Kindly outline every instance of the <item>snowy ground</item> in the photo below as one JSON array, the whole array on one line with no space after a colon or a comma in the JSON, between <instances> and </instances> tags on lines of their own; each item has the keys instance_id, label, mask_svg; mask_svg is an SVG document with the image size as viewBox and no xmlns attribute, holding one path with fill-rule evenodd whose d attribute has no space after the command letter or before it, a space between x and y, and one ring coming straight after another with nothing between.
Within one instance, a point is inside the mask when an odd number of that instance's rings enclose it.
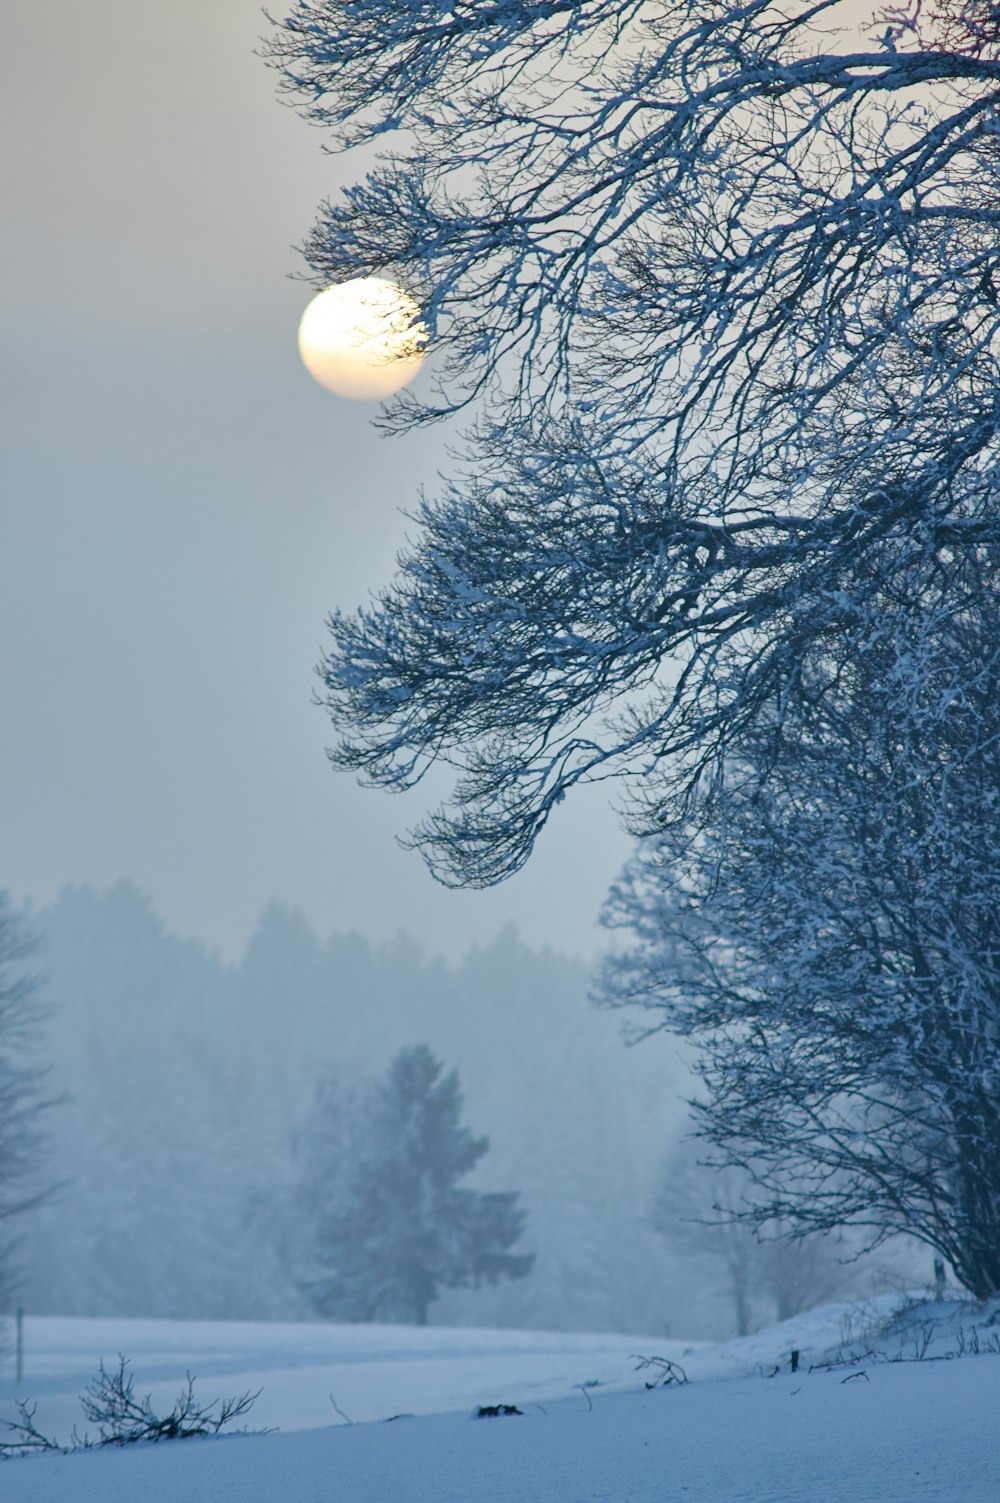
<instances>
[{"instance_id":1,"label":"snowy ground","mask_svg":"<svg viewBox=\"0 0 1000 1503\"><path fill-rule=\"evenodd\" d=\"M18 1392L38 1400L40 1426L63 1439L80 1417L75 1397L103 1357L132 1356L137 1388L168 1409L188 1369L203 1400L263 1387L250 1421L282 1427L279 1434L164 1443L159 1446L11 1460L0 1465L0 1494L13 1503L291 1503L395 1503L756 1503L998 1503L1000 1487L1000 1319L993 1310L954 1305L924 1306L886 1327L891 1300L865 1307L833 1306L738 1341L699 1348L650 1338L425 1328L27 1319L26 1373ZM683 1363L689 1384L647 1392L632 1353L658 1354ZM523 1415L493 1420L471 1419L474 1405L516 1403ZM12 1415L15 1384L0 1381L0 1416ZM329 1394L355 1423L336 1420ZM790 1372L792 1349L800 1351L798 1372Z\"/></svg>"}]
</instances>

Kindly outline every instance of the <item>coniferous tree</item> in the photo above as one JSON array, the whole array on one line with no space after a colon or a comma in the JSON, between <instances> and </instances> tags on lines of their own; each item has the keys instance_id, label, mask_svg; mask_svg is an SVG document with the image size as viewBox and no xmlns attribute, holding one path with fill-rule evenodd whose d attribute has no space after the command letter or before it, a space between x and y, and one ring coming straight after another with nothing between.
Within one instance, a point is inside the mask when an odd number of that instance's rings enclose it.
<instances>
[{"instance_id":1,"label":"coniferous tree","mask_svg":"<svg viewBox=\"0 0 1000 1503\"><path fill-rule=\"evenodd\" d=\"M456 1070L442 1076L442 1065L425 1045L400 1050L383 1081L351 1098L328 1083L318 1094L314 1116L303 1139L304 1161L299 1190L302 1203L319 1208L314 1224L313 1269L306 1288L315 1309L332 1318L426 1323L428 1311L440 1290L524 1277L530 1270L534 1257L509 1251L523 1233L524 1215L516 1206L516 1192L484 1193L459 1187L489 1148L488 1138L475 1138L461 1122L463 1101Z\"/></svg>"}]
</instances>

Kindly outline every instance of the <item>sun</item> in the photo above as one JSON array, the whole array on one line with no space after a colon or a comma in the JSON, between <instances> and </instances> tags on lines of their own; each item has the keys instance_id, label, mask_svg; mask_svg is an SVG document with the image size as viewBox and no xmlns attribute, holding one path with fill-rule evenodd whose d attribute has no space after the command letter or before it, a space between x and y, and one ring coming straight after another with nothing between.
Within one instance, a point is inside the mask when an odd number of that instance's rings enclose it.
<instances>
[{"instance_id":1,"label":"sun","mask_svg":"<svg viewBox=\"0 0 1000 1503\"><path fill-rule=\"evenodd\" d=\"M303 363L317 382L337 395L356 400L382 399L402 389L415 377L423 362L427 339L418 304L406 290L383 278L365 277L334 285L314 297L306 308L299 325L298 346Z\"/></svg>"}]
</instances>

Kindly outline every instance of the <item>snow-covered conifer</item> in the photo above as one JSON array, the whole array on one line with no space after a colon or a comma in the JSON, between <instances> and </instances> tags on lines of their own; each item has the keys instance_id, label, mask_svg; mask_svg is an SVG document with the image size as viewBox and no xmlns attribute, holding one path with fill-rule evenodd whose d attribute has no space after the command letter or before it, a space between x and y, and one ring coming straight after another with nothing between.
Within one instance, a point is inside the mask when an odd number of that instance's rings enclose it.
<instances>
[{"instance_id":1,"label":"snow-covered conifer","mask_svg":"<svg viewBox=\"0 0 1000 1503\"><path fill-rule=\"evenodd\" d=\"M443 1076L441 1064L425 1045L401 1049L383 1081L346 1097L331 1082L319 1091L313 1116L301 1138L301 1170L297 1200L312 1224L312 1265L302 1284L315 1309L335 1319L426 1323L429 1309L441 1290L523 1277L530 1271L533 1255L511 1252L525 1225L515 1192L479 1192L460 1185L489 1149L488 1138L475 1138L461 1122L463 1101L456 1070Z\"/></svg>"}]
</instances>

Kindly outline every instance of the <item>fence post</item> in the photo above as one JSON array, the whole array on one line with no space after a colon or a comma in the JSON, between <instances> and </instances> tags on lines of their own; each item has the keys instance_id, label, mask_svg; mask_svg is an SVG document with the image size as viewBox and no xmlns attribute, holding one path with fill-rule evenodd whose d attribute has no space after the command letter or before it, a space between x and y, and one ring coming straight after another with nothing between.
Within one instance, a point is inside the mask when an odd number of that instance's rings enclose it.
<instances>
[{"instance_id":1,"label":"fence post","mask_svg":"<svg viewBox=\"0 0 1000 1503\"><path fill-rule=\"evenodd\" d=\"M24 1308L18 1305L16 1312L16 1380L19 1384L23 1380L24 1364Z\"/></svg>"}]
</instances>

